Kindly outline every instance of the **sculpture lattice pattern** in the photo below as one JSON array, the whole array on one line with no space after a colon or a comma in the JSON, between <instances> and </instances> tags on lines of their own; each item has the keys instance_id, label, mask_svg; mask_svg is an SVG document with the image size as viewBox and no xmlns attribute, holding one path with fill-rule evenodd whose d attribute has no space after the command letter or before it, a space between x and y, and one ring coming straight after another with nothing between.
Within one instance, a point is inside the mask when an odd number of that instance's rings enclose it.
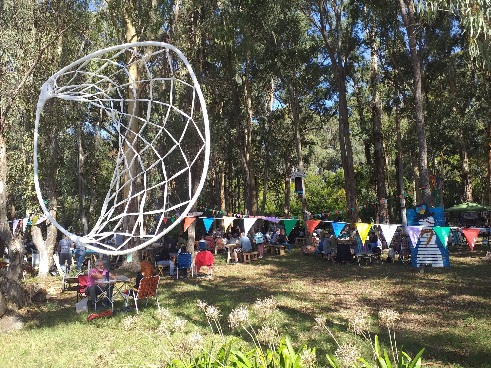
<instances>
[{"instance_id":1,"label":"sculpture lattice pattern","mask_svg":"<svg viewBox=\"0 0 491 368\"><path fill-rule=\"evenodd\" d=\"M114 255L132 252L155 242L177 225L193 206L203 186L208 167L210 147L209 124L203 95L192 68L183 54L172 45L155 42L141 42L112 47L98 51L78 60L51 76L43 85L37 108L34 139L34 179L38 198L44 213L59 229L73 240L99 252ZM52 217L46 205L41 186L43 182L43 166L56 164L46 156L40 156L40 147L45 146L48 139L46 132L40 133L43 122L53 118L56 111L68 114L75 110L79 116L72 125L65 127L67 134L72 134L75 142L77 132L81 130L100 136L100 144L108 146L107 153L115 157L115 167L104 202L100 206L100 214L88 234L84 236L76 235L65 229ZM170 224L165 222L165 218L176 214L177 219ZM96 132L96 125L105 128Z\"/></svg>"}]
</instances>

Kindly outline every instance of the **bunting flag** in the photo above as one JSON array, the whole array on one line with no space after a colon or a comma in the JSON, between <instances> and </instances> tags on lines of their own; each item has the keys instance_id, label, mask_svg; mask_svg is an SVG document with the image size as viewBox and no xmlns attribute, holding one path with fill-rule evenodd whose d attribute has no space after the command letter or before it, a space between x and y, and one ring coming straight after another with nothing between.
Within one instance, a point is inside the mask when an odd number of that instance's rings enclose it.
<instances>
[{"instance_id":1,"label":"bunting flag","mask_svg":"<svg viewBox=\"0 0 491 368\"><path fill-rule=\"evenodd\" d=\"M413 247L416 247L421 231L423 228L423 226L406 226L406 230L409 236Z\"/></svg>"},{"instance_id":2,"label":"bunting flag","mask_svg":"<svg viewBox=\"0 0 491 368\"><path fill-rule=\"evenodd\" d=\"M19 219L14 219L13 222L13 228L12 232L15 233L17 227L20 221Z\"/></svg>"},{"instance_id":3,"label":"bunting flag","mask_svg":"<svg viewBox=\"0 0 491 368\"><path fill-rule=\"evenodd\" d=\"M282 220L284 225L286 237L287 235L288 237L291 231L294 227L298 221L297 219L284 219Z\"/></svg>"},{"instance_id":4,"label":"bunting flag","mask_svg":"<svg viewBox=\"0 0 491 368\"><path fill-rule=\"evenodd\" d=\"M379 224L379 226L380 226L385 239L387 243L387 245L390 245L394 235L399 225L395 224Z\"/></svg>"},{"instance_id":5,"label":"bunting flag","mask_svg":"<svg viewBox=\"0 0 491 368\"><path fill-rule=\"evenodd\" d=\"M276 217L264 217L264 220L275 223L278 223L280 220Z\"/></svg>"},{"instance_id":6,"label":"bunting flag","mask_svg":"<svg viewBox=\"0 0 491 368\"><path fill-rule=\"evenodd\" d=\"M433 229L439 239L445 248L447 248L447 244L449 236L451 229L450 227L445 227L437 226L433 228Z\"/></svg>"},{"instance_id":7,"label":"bunting flag","mask_svg":"<svg viewBox=\"0 0 491 368\"><path fill-rule=\"evenodd\" d=\"M184 220L184 231L183 229L184 233L188 228L196 219L196 217L185 217Z\"/></svg>"},{"instance_id":8,"label":"bunting flag","mask_svg":"<svg viewBox=\"0 0 491 368\"><path fill-rule=\"evenodd\" d=\"M28 218L24 218L23 221L22 225L23 227L23 232L25 232L28 222L29 219Z\"/></svg>"},{"instance_id":9,"label":"bunting flag","mask_svg":"<svg viewBox=\"0 0 491 368\"><path fill-rule=\"evenodd\" d=\"M322 221L318 220L307 220L306 222L307 230L309 234L312 234L315 229L319 224Z\"/></svg>"},{"instance_id":10,"label":"bunting flag","mask_svg":"<svg viewBox=\"0 0 491 368\"><path fill-rule=\"evenodd\" d=\"M473 251L475 243L479 234L480 230L481 229L475 228L462 228L462 231L470 247L471 251Z\"/></svg>"},{"instance_id":11,"label":"bunting flag","mask_svg":"<svg viewBox=\"0 0 491 368\"><path fill-rule=\"evenodd\" d=\"M344 228L346 226L346 222L332 222L332 225L334 233L336 237L340 237L339 236L341 232Z\"/></svg>"},{"instance_id":12,"label":"bunting flag","mask_svg":"<svg viewBox=\"0 0 491 368\"><path fill-rule=\"evenodd\" d=\"M213 224L214 218L203 218L203 222L205 227L206 232L208 233L211 226Z\"/></svg>"},{"instance_id":13,"label":"bunting flag","mask_svg":"<svg viewBox=\"0 0 491 368\"><path fill-rule=\"evenodd\" d=\"M32 219L32 224L35 225L37 224L37 219L38 221L39 216L34 216Z\"/></svg>"},{"instance_id":14,"label":"bunting flag","mask_svg":"<svg viewBox=\"0 0 491 368\"><path fill-rule=\"evenodd\" d=\"M244 223L244 230L245 234L248 234L249 231L253 225L256 221L256 218L245 218L243 219Z\"/></svg>"},{"instance_id":15,"label":"bunting flag","mask_svg":"<svg viewBox=\"0 0 491 368\"><path fill-rule=\"evenodd\" d=\"M366 240L370 229L372 225L367 223L356 223L356 227L358 231L360 237L363 243L365 243Z\"/></svg>"},{"instance_id":16,"label":"bunting flag","mask_svg":"<svg viewBox=\"0 0 491 368\"><path fill-rule=\"evenodd\" d=\"M168 219L169 218L165 217L162 219L164 224L167 224Z\"/></svg>"},{"instance_id":17,"label":"bunting flag","mask_svg":"<svg viewBox=\"0 0 491 368\"><path fill-rule=\"evenodd\" d=\"M227 231L228 227L232 224L234 219L235 219L234 217L226 216L223 217L224 226L224 230Z\"/></svg>"}]
</instances>

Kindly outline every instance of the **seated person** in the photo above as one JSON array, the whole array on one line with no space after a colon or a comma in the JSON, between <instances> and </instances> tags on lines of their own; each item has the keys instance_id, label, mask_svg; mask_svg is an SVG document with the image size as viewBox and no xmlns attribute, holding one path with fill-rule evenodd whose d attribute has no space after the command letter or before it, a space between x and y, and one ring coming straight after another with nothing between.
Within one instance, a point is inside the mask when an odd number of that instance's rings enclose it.
<instances>
[{"instance_id":1,"label":"seated person","mask_svg":"<svg viewBox=\"0 0 491 368\"><path fill-rule=\"evenodd\" d=\"M280 229L278 228L273 234L271 237L271 239L270 244L275 245L279 244L278 243L278 241L280 234Z\"/></svg>"},{"instance_id":2,"label":"seated person","mask_svg":"<svg viewBox=\"0 0 491 368\"><path fill-rule=\"evenodd\" d=\"M285 246L287 248L287 252L290 253L291 253L291 245L288 243L285 231L284 229L281 229L279 234L277 238L277 244Z\"/></svg>"},{"instance_id":3,"label":"seated person","mask_svg":"<svg viewBox=\"0 0 491 368\"><path fill-rule=\"evenodd\" d=\"M197 273L199 273L202 266L206 266L209 267L213 265L214 263L214 258L212 253L206 248L206 244L201 244L200 242L199 247L200 245L200 251L196 254L195 261L195 262Z\"/></svg>"},{"instance_id":4,"label":"seated person","mask_svg":"<svg viewBox=\"0 0 491 368\"><path fill-rule=\"evenodd\" d=\"M244 232L242 232L240 237L238 241L238 243L240 247L234 249L234 253L233 255L234 259L234 263L235 265L238 261L238 254L244 252L252 252L253 249L252 246L251 240L246 236Z\"/></svg>"},{"instance_id":5,"label":"seated person","mask_svg":"<svg viewBox=\"0 0 491 368\"><path fill-rule=\"evenodd\" d=\"M95 263L95 267L89 271L88 275L88 279L86 291L86 294L90 299L92 303L95 303L97 296L103 293L103 291L108 291L108 298L111 299L111 295L112 289L109 285L96 285L97 280L111 279L115 279L117 277L112 274L108 270L104 268L104 262L102 259L98 259ZM109 303L104 299L103 305L108 306Z\"/></svg>"},{"instance_id":6,"label":"seated person","mask_svg":"<svg viewBox=\"0 0 491 368\"><path fill-rule=\"evenodd\" d=\"M171 256L169 250L169 245L165 244L161 249L159 254L156 255L156 265L164 266L168 266L169 268L169 275L172 276L174 275L174 271L175 265L174 257Z\"/></svg>"}]
</instances>

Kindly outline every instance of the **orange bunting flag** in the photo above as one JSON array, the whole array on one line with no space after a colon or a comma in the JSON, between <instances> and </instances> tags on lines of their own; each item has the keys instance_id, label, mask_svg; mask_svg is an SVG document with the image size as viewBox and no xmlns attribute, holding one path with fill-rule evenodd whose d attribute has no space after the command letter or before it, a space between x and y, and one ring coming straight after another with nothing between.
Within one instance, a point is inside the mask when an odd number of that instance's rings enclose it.
<instances>
[{"instance_id":1,"label":"orange bunting flag","mask_svg":"<svg viewBox=\"0 0 491 368\"><path fill-rule=\"evenodd\" d=\"M188 227L196 220L196 217L186 217L184 220L184 230L183 230L184 232L187 231Z\"/></svg>"},{"instance_id":2,"label":"orange bunting flag","mask_svg":"<svg viewBox=\"0 0 491 368\"><path fill-rule=\"evenodd\" d=\"M314 229L318 226L321 221L319 220L308 220L306 221L307 229L308 233L311 234L313 233Z\"/></svg>"}]
</instances>

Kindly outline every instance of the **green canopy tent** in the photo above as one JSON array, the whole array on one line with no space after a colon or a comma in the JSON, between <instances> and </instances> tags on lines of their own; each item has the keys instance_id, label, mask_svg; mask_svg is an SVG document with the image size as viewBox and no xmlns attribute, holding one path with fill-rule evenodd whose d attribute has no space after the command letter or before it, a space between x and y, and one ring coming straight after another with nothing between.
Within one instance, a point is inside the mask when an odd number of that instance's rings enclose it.
<instances>
[{"instance_id":1,"label":"green canopy tent","mask_svg":"<svg viewBox=\"0 0 491 368\"><path fill-rule=\"evenodd\" d=\"M446 209L445 208L445 212L463 213L466 212L476 212L491 211L491 207L472 202L465 202Z\"/></svg>"}]
</instances>

